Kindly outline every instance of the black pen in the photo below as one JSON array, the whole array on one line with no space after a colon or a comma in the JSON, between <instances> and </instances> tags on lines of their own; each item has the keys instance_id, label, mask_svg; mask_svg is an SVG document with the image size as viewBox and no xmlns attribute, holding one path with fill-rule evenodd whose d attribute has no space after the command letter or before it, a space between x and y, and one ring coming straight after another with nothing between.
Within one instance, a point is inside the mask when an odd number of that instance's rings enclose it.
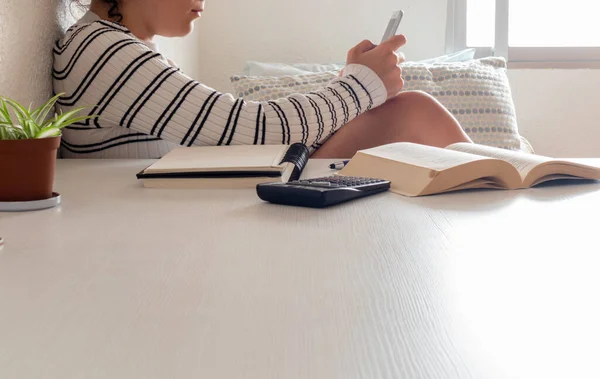
<instances>
[{"instance_id":1,"label":"black pen","mask_svg":"<svg viewBox=\"0 0 600 379\"><path fill-rule=\"evenodd\" d=\"M337 162L330 164L330 168L333 169L341 169L345 167L349 162L349 160L345 160L343 161Z\"/></svg>"}]
</instances>

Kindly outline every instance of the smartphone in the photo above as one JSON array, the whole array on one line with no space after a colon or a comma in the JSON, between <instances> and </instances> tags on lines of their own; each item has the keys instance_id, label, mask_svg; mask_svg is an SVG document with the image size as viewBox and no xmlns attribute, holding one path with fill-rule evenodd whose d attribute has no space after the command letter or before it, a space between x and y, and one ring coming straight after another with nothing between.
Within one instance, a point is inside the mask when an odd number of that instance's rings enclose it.
<instances>
[{"instance_id":1,"label":"smartphone","mask_svg":"<svg viewBox=\"0 0 600 379\"><path fill-rule=\"evenodd\" d=\"M382 38L381 42L383 42L387 40L396 34L402 19L405 13L401 10L400 10L393 12L393 13L389 21L388 25Z\"/></svg>"}]
</instances>

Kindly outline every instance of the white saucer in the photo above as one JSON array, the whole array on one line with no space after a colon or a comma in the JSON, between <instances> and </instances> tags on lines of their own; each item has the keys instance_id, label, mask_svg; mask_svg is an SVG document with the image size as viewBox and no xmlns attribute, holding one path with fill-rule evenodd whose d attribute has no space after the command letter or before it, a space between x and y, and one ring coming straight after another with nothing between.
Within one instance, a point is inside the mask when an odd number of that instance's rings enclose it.
<instances>
[{"instance_id":1,"label":"white saucer","mask_svg":"<svg viewBox=\"0 0 600 379\"><path fill-rule=\"evenodd\" d=\"M17 212L39 210L50 208L54 207L61 203L61 195L58 193L53 193L51 198L46 199L42 200L31 201L9 202L0 202L0 212Z\"/></svg>"}]
</instances>

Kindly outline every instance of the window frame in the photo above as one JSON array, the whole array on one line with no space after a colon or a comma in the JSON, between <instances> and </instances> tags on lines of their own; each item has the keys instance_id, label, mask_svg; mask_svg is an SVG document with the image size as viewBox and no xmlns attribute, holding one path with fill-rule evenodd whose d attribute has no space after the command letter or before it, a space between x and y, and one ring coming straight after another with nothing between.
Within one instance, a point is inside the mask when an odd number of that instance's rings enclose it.
<instances>
[{"instance_id":1,"label":"window frame","mask_svg":"<svg viewBox=\"0 0 600 379\"><path fill-rule=\"evenodd\" d=\"M467 0L448 0L448 9L446 43L446 54L469 48L476 48L476 57L493 56L503 57L508 60L509 67L518 68L600 68L600 47L512 47L508 46L509 32L509 0L496 0L495 25L495 43L493 47L467 46Z\"/></svg>"}]
</instances>

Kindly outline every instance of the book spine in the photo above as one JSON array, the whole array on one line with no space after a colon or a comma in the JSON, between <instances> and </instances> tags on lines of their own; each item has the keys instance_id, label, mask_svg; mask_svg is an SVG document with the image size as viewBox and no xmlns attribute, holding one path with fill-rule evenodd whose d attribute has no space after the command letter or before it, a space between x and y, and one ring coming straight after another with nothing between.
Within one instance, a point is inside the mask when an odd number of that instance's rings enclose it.
<instances>
[{"instance_id":1,"label":"book spine","mask_svg":"<svg viewBox=\"0 0 600 379\"><path fill-rule=\"evenodd\" d=\"M299 179L307 163L310 156L310 152L308 148L304 144L300 143L295 143L289 147L280 164L287 163L293 163L295 167L289 181L294 181Z\"/></svg>"}]
</instances>

